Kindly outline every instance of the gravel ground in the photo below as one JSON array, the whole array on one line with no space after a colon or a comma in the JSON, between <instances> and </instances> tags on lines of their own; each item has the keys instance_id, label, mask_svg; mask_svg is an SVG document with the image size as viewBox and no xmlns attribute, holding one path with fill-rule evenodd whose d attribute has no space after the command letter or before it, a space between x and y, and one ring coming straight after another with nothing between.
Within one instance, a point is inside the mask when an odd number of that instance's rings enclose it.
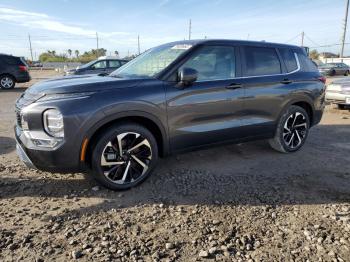
<instances>
[{"instance_id":1,"label":"gravel ground","mask_svg":"<svg viewBox=\"0 0 350 262\"><path fill-rule=\"evenodd\" d=\"M0 217L0 261L67 261L77 259L81 261L278 261L350 261L350 112L327 109L320 125L312 128L307 142L301 151L287 155L275 152L263 141L226 146L169 157L160 161L159 167L147 181L138 187L122 193L114 192L101 187L89 177L81 174L62 175L30 170L22 165L16 155L12 128L14 121L13 105L15 100L24 90L23 86L10 91L0 91Z\"/></svg>"}]
</instances>

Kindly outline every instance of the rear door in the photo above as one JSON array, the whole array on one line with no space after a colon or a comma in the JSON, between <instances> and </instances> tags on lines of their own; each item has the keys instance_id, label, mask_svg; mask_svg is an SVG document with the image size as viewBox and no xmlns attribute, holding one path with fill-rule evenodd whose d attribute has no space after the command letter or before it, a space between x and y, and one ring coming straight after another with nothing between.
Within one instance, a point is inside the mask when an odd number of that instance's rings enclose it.
<instances>
[{"instance_id":1,"label":"rear door","mask_svg":"<svg viewBox=\"0 0 350 262\"><path fill-rule=\"evenodd\" d=\"M117 69L121 66L121 62L118 60L108 60L108 67L106 71L106 73L110 73Z\"/></svg>"},{"instance_id":2,"label":"rear door","mask_svg":"<svg viewBox=\"0 0 350 262\"><path fill-rule=\"evenodd\" d=\"M198 77L197 81L187 88L183 89L177 87L177 82L169 82L165 85L166 93L169 132L172 151L179 151L188 148L202 146L208 144L222 142L239 137L239 127L241 126L240 115L242 112L242 98L244 94L243 89L233 87L237 71L237 59L235 47L218 45L212 46L203 46L195 51L179 68L191 68L198 71Z\"/></svg>"},{"instance_id":3,"label":"rear door","mask_svg":"<svg viewBox=\"0 0 350 262\"><path fill-rule=\"evenodd\" d=\"M243 76L240 81L245 90L244 103L244 108L245 114L242 123L245 136L250 137L269 137L274 133L276 121L284 105L285 98L293 87L294 78L293 77L293 71L297 71L298 67L295 56L290 49L281 49L281 53L277 48L271 47L249 46L245 46L241 48L242 64L242 68ZM285 56L288 60L290 70L290 74L285 74L287 70L285 64L280 57Z\"/></svg>"}]
</instances>

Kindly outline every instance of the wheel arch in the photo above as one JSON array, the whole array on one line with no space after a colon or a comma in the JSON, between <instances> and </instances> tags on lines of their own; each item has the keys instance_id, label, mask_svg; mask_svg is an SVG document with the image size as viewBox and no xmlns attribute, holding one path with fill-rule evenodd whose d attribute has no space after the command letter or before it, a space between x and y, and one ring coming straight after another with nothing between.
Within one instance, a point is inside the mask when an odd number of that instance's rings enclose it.
<instances>
[{"instance_id":1,"label":"wheel arch","mask_svg":"<svg viewBox=\"0 0 350 262\"><path fill-rule=\"evenodd\" d=\"M280 118L287 109L288 108L293 105L298 106L304 109L308 114L310 121L310 125L313 126L314 122L314 115L315 109L311 98L303 97L299 97L301 98L296 98L289 101L283 108L283 109L280 114L278 119Z\"/></svg>"},{"instance_id":2,"label":"wheel arch","mask_svg":"<svg viewBox=\"0 0 350 262\"><path fill-rule=\"evenodd\" d=\"M85 155L84 160L80 159L87 164L89 164L91 160L92 150L97 139L100 134L107 128L113 125L120 123L130 123L130 122L142 125L143 126L152 132L157 142L159 154L160 157L166 156L169 152L169 142L166 130L163 124L154 116L148 113L136 111L130 111L109 116L97 123L91 128L90 128L85 137L81 146L81 155L83 152L84 142L87 138L87 145L84 154Z\"/></svg>"}]
</instances>

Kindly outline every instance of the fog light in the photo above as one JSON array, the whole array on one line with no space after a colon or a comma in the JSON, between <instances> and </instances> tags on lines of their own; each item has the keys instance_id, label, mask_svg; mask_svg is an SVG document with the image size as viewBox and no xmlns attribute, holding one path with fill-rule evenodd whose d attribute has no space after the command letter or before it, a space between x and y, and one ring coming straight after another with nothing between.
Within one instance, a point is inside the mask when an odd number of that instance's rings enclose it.
<instances>
[{"instance_id":1,"label":"fog light","mask_svg":"<svg viewBox=\"0 0 350 262\"><path fill-rule=\"evenodd\" d=\"M44 127L46 132L53 137L62 138L64 137L64 128L63 117L61 113L56 109L49 109L44 112L43 117Z\"/></svg>"}]
</instances>

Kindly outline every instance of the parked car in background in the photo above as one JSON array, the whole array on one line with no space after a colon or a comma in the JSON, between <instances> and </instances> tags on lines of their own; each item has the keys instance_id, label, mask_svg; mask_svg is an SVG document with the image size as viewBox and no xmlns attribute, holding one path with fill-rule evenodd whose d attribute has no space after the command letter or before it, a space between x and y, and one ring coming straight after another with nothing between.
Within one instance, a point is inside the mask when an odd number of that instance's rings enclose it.
<instances>
[{"instance_id":1,"label":"parked car in background","mask_svg":"<svg viewBox=\"0 0 350 262\"><path fill-rule=\"evenodd\" d=\"M107 75L73 77L69 79L62 78L35 84L28 89L16 103L17 126L16 130L17 148L19 156L30 167L55 172L89 172L103 185L114 190L128 189L144 181L156 166L158 158L170 154L226 143L238 143L260 139L268 139L272 148L280 152L289 153L296 152L304 145L311 127L319 123L324 109L325 78L307 56L304 49L296 46L261 42L226 40L193 40L165 44L148 50L124 66Z\"/></svg>"},{"instance_id":2,"label":"parked car in background","mask_svg":"<svg viewBox=\"0 0 350 262\"><path fill-rule=\"evenodd\" d=\"M88 63L77 67L76 69L72 69L65 72L65 75L75 75L96 74L109 74L123 65L129 61L121 59L114 57L108 57L104 56L106 57L101 57L96 60L92 61Z\"/></svg>"},{"instance_id":3,"label":"parked car in background","mask_svg":"<svg viewBox=\"0 0 350 262\"><path fill-rule=\"evenodd\" d=\"M16 83L21 83L30 81L31 79L30 75L28 71L28 67L24 59L24 58L13 56L12 55L0 54L0 85L1 89L10 89L14 88Z\"/></svg>"},{"instance_id":4,"label":"parked car in background","mask_svg":"<svg viewBox=\"0 0 350 262\"><path fill-rule=\"evenodd\" d=\"M327 64L320 65L318 66L319 72L323 74L324 75L334 76L337 75L345 75L345 76L349 75L350 71L350 67L344 63L325 63Z\"/></svg>"},{"instance_id":5,"label":"parked car in background","mask_svg":"<svg viewBox=\"0 0 350 262\"><path fill-rule=\"evenodd\" d=\"M334 104L338 106L339 109L343 109L346 107L350 107L350 80L346 79L340 79L342 80L337 80L328 85L326 91L326 101Z\"/></svg>"}]
</instances>

